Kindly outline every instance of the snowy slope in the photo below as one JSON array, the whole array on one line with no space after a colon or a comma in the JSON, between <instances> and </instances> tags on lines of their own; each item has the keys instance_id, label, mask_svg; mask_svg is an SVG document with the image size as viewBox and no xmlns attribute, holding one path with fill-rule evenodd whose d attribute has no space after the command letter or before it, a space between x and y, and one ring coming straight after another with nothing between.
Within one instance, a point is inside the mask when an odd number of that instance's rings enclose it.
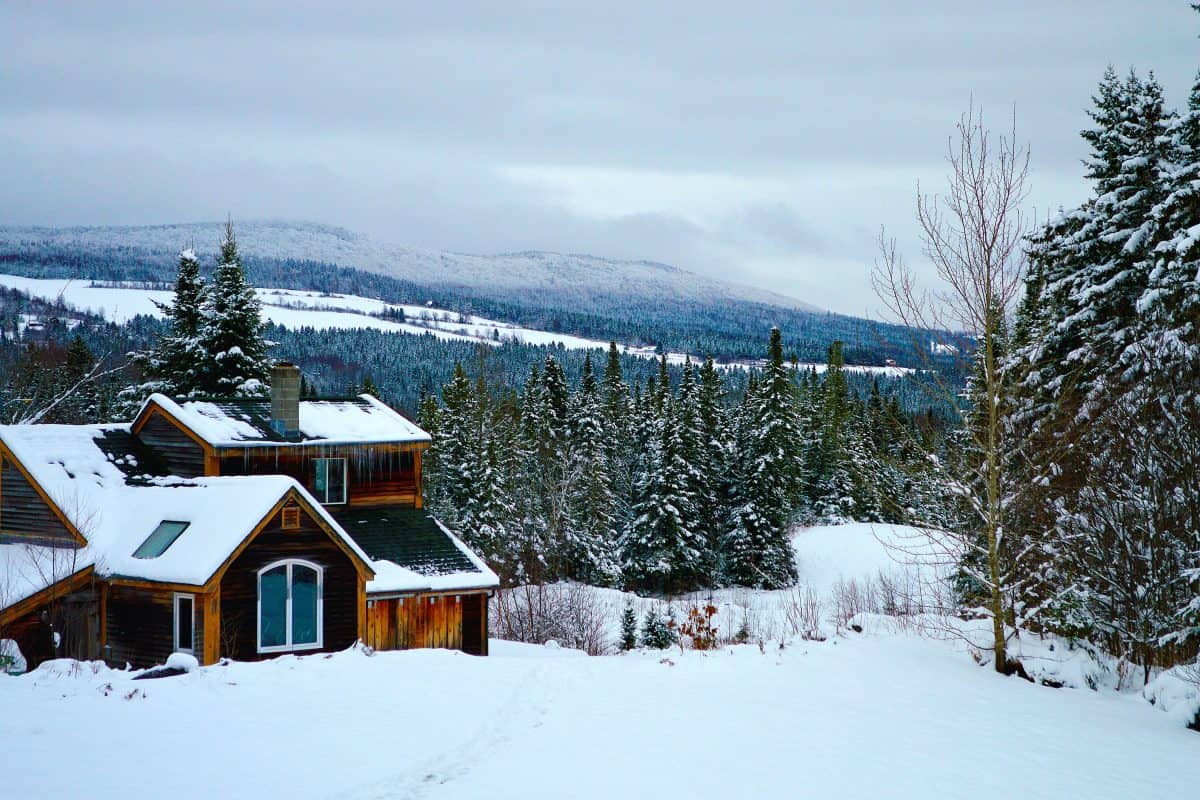
<instances>
[{"instance_id":1,"label":"snowy slope","mask_svg":"<svg viewBox=\"0 0 1200 800\"><path fill-rule=\"evenodd\" d=\"M566 334L541 331L501 321L424 306L387 303L377 299L290 289L258 288L257 293L262 303L263 317L286 328L310 327L317 330L357 329L361 328L416 335L429 334L441 339L478 342L491 345L512 341L535 345L557 344L569 349L606 349L609 343ZM93 284L87 280L39 279L0 274L0 287L18 289L35 297L62 301L77 310L95 313L113 322L125 322L138 315L163 316L156 303L169 304L173 298L170 291ZM848 366L846 370L897 376L911 372L909 368ZM623 350L633 356L657 358L654 347L623 346ZM667 353L669 363L683 363L685 354ZM808 366L822 372L826 365L814 364ZM404 323L388 316L402 314Z\"/></svg>"},{"instance_id":2,"label":"snowy slope","mask_svg":"<svg viewBox=\"0 0 1200 800\"><path fill-rule=\"evenodd\" d=\"M1175 717L1128 693L1042 687L977 666L958 642L880 630L823 640L726 647L714 652L644 651L589 659L575 650L492 641L488 659L444 651L350 652L215 666L163 680L133 681L133 673L77 662L52 662L23 677L0 677L0 738L5 743L0 798L126 797L133 786L153 786L155 795L185 800L234 792L238 797L341 798L712 798L803 797L826 798L1090 798L1192 797L1200 778L1199 738ZM822 596L840 583L896 567L883 542L915 531L856 525L798 531L795 544L803 579ZM62 752L80 754L63 770Z\"/></svg>"},{"instance_id":3,"label":"snowy slope","mask_svg":"<svg viewBox=\"0 0 1200 800\"><path fill-rule=\"evenodd\" d=\"M820 312L815 306L775 293L704 277L678 268L654 262L613 260L590 256L539 252L474 255L414 249L383 244L341 228L311 223L274 221L237 221L239 248L248 256L319 261L391 276L425 285L496 289L566 291L574 295L602 294L704 301L739 300ZM215 254L222 235L223 222L151 226L66 228L0 227L0 245L36 243L91 247L132 247L158 253L175 253L190 241L199 255Z\"/></svg>"}]
</instances>

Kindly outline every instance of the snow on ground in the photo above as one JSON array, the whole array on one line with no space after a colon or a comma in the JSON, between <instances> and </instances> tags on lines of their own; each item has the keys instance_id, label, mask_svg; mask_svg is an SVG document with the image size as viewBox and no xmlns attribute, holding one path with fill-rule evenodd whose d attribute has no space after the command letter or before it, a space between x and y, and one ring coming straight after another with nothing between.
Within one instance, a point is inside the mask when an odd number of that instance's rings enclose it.
<instances>
[{"instance_id":1,"label":"snow on ground","mask_svg":"<svg viewBox=\"0 0 1200 800\"><path fill-rule=\"evenodd\" d=\"M494 345L509 341L535 345L560 345L567 349L607 349L609 342L528 328L510 323L420 305L394 304L365 297L288 289L258 288L257 293L262 304L263 317L273 323L288 328L310 327L317 330L368 329L416 335L429 334L441 339L476 342ZM94 285L88 280L38 279L0 274L0 287L17 289L39 298L62 301L77 310L95 313L110 321L123 323L138 315L163 316L156 303L169 304L173 296L172 291L125 287L118 285ZM868 367L850 366L848 370L896 377L913 371L902 367ZM658 358L654 347L622 346L626 353L643 358ZM683 364L687 356L681 353L667 353L668 363ZM723 365L729 367L759 366L758 361ZM827 367L823 364L801 364L821 372Z\"/></svg>"},{"instance_id":2,"label":"snow on ground","mask_svg":"<svg viewBox=\"0 0 1200 800\"><path fill-rule=\"evenodd\" d=\"M55 661L27 676L0 680L0 733L6 761L0 796L33 800L83 795L100 799L124 797L135 787L152 787L162 797L416 798L771 797L872 798L987 797L1072 798L1188 797L1200 778L1200 739L1142 701L1112 693L1049 689L980 669L946 643L912 636L855 636L785 648L742 646L712 653L646 652L591 659L569 650L496 642L486 660L444 651L335 654L212 667L161 680L132 681L130 673Z\"/></svg>"},{"instance_id":3,"label":"snow on ground","mask_svg":"<svg viewBox=\"0 0 1200 800\"><path fill-rule=\"evenodd\" d=\"M959 643L869 627L868 633L727 647L712 652L644 651L590 659L571 649L493 641L488 659L441 651L374 653L357 649L331 655L287 656L258 664L228 663L158 680L133 680L135 673L68 661L51 662L23 677L0 677L0 739L4 744L0 798L123 797L139 786L175 800L226 796L310 798L475 798L744 797L901 798L962 797L1087 798L1188 797L1200 781L1200 736L1132 693L1047 688L978 667ZM869 525L803 530L795 537L802 572L819 595L893 564ZM887 529L878 538L909 532Z\"/></svg>"}]
</instances>

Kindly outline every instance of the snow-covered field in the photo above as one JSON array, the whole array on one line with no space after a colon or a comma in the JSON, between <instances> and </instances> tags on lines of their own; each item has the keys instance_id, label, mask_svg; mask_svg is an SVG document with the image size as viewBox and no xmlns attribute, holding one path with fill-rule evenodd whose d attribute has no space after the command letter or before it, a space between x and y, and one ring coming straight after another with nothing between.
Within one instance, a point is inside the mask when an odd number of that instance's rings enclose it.
<instances>
[{"instance_id":1,"label":"snow-covered field","mask_svg":"<svg viewBox=\"0 0 1200 800\"><path fill-rule=\"evenodd\" d=\"M133 681L133 674L76 662L53 662L26 676L0 679L0 797L27 800L81 796L103 799L148 794L165 797L414 798L803 797L826 798L1114 798L1193 797L1200 782L1200 736L1134 692L1044 687L978 667L959 643L868 625L865 634L846 632L819 642L797 640L727 647L711 652L649 651L590 658L572 650L494 641L488 659L437 651L288 656L257 664L233 663L160 680ZM821 595L894 564L865 525L800 532L796 545L804 578Z\"/></svg>"},{"instance_id":2,"label":"snow-covered field","mask_svg":"<svg viewBox=\"0 0 1200 800\"><path fill-rule=\"evenodd\" d=\"M441 339L477 342L492 345L512 341L535 345L559 345L568 349L607 349L608 342L528 328L506 322L419 305L394 304L366 297L287 289L258 288L257 293L262 303L263 316L272 323L291 329L310 327L316 330L365 329L416 335L429 334ZM88 280L37 279L0 273L0 288L13 288L47 300L60 300L76 310L94 313L114 322L123 323L139 315L163 316L156 303L169 304L174 296L170 291L91 284ZM913 372L908 368L850 366L848 370L895 376ZM655 348L623 345L622 351L639 357L657 358ZM669 363L683 364L685 353L667 353ZM825 364L805 365L823 372Z\"/></svg>"}]
</instances>

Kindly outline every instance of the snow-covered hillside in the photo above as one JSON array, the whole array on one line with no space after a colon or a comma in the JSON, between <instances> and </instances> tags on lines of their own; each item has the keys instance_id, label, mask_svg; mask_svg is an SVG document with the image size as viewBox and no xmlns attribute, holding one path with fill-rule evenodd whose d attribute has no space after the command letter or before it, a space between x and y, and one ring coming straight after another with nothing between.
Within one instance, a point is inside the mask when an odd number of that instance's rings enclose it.
<instances>
[{"instance_id":1,"label":"snow-covered hillside","mask_svg":"<svg viewBox=\"0 0 1200 800\"><path fill-rule=\"evenodd\" d=\"M959 643L870 626L821 641L764 642L707 652L647 651L591 658L567 649L493 641L488 659L438 650L283 657L259 664L228 663L161 680L133 680L135 673L75 662L50 662L25 677L0 677L0 741L4 741L0 798L125 797L138 786L177 800L223 795L258 798L660 798L810 797L829 798L1091 798L1190 797L1200 781L1200 737L1135 694L1040 686L977 666ZM820 595L894 564L867 525L799 532L796 543L800 569Z\"/></svg>"},{"instance_id":2,"label":"snow-covered hillside","mask_svg":"<svg viewBox=\"0 0 1200 800\"><path fill-rule=\"evenodd\" d=\"M734 283L704 277L678 268L654 262L605 259L592 256L537 252L476 255L424 250L387 245L341 228L311 223L275 221L237 221L237 234L243 255L285 259L302 259L331 263L400 278L421 284L472 288L537 290L634 296L650 300L656 297L712 302L738 300L812 311L822 310L796 299ZM60 228L0 227L0 245L39 243L67 246L136 248L158 253L174 253L189 242L201 256L216 253L222 235L224 222L149 226Z\"/></svg>"},{"instance_id":3,"label":"snow-covered hillside","mask_svg":"<svg viewBox=\"0 0 1200 800\"><path fill-rule=\"evenodd\" d=\"M512 341L535 345L556 344L569 349L606 349L609 343L566 334L536 330L506 322L419 305L393 304L371 298L288 289L261 288L257 290L265 319L283 327L294 328L309 327L318 330L363 328L415 335L429 334L442 339L478 342L491 345ZM38 279L0 274L0 287L17 289L37 298L62 301L77 310L90 312L115 322L125 322L138 315L163 316L158 304L169 304L172 298L171 291L94 284L88 280ZM902 367L870 367L848 366L847 370L897 376L913 371ZM622 351L639 357L656 358L655 348L622 345ZM667 353L669 363L684 363L685 353ZM823 372L824 364L804 365ZM749 362L726 366L748 366Z\"/></svg>"}]
</instances>

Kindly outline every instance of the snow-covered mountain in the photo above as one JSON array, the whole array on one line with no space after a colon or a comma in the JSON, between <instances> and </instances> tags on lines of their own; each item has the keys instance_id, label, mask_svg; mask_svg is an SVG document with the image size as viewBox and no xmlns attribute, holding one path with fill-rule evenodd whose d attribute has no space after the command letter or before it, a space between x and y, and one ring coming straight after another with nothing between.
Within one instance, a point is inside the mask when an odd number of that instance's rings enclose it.
<instances>
[{"instance_id":1,"label":"snow-covered mountain","mask_svg":"<svg viewBox=\"0 0 1200 800\"><path fill-rule=\"evenodd\" d=\"M661 263L607 259L592 256L533 251L487 255L477 255L417 249L384 244L342 228L305 222L239 220L236 224L239 246L245 256L319 261L395 277L424 285L468 288L476 290L517 290L553 293L579 297L626 295L652 300L657 297L705 302L742 301L808 311L823 310L791 297L730 282L716 280ZM50 244L83 249L102 247L133 248L155 253L173 253L190 244L201 255L217 253L224 223L210 222L162 225L53 228L33 227L0 227L0 245Z\"/></svg>"}]
</instances>

